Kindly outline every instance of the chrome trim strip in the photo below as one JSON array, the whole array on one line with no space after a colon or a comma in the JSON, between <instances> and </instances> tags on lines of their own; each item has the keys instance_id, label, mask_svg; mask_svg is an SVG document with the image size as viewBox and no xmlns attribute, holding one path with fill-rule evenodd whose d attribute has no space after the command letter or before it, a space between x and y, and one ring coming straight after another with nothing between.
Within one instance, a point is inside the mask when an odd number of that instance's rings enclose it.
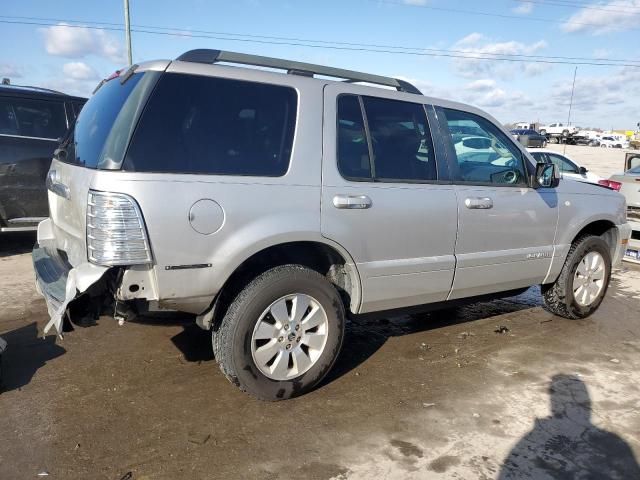
<instances>
[{"instance_id":1,"label":"chrome trim strip","mask_svg":"<svg viewBox=\"0 0 640 480\"><path fill-rule=\"evenodd\" d=\"M0 134L0 136L4 137L17 138L28 139L37 140L41 140L57 142L60 140L57 138L52 138L38 137L26 136L18 135L4 134Z\"/></svg>"}]
</instances>

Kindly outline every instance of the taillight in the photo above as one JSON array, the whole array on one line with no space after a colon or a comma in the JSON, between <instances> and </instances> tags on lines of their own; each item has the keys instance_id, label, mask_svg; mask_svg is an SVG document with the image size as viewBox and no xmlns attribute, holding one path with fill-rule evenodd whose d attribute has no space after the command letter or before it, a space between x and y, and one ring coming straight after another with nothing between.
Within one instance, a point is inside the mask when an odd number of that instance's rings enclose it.
<instances>
[{"instance_id":1,"label":"taillight","mask_svg":"<svg viewBox=\"0 0 640 480\"><path fill-rule=\"evenodd\" d=\"M152 262L151 251L143 218L140 210L134 199L128 195L119 193L100 192L89 190L87 213L87 240L88 258L90 262L101 265L111 266L148 264Z\"/></svg>"},{"instance_id":2,"label":"taillight","mask_svg":"<svg viewBox=\"0 0 640 480\"><path fill-rule=\"evenodd\" d=\"M605 186L616 191L618 191L621 189L622 183L620 182L609 180L600 180L599 179L598 184Z\"/></svg>"}]
</instances>

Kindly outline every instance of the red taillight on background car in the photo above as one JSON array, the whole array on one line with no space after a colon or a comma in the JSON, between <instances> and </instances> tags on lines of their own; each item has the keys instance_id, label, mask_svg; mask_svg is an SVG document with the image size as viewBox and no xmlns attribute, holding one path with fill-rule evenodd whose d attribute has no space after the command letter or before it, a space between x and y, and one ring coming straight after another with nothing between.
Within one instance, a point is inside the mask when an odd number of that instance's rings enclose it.
<instances>
[{"instance_id":1,"label":"red taillight on background car","mask_svg":"<svg viewBox=\"0 0 640 480\"><path fill-rule=\"evenodd\" d=\"M622 185L622 183L616 181L608 180L600 180L599 179L598 184L605 186L616 191L619 191Z\"/></svg>"}]
</instances>

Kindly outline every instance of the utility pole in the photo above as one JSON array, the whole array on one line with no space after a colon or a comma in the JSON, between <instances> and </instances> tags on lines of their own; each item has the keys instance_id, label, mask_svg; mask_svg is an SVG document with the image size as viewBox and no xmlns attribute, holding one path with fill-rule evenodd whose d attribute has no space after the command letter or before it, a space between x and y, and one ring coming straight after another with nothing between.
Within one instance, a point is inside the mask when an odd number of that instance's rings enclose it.
<instances>
[{"instance_id":1,"label":"utility pole","mask_svg":"<svg viewBox=\"0 0 640 480\"><path fill-rule=\"evenodd\" d=\"M127 47L128 65L131 66L132 64L132 57L131 40L130 21L129 4L129 0L124 0L125 25L125 36Z\"/></svg>"},{"instance_id":2,"label":"utility pole","mask_svg":"<svg viewBox=\"0 0 640 480\"><path fill-rule=\"evenodd\" d=\"M567 127L569 127L570 123L572 104L574 93L577 70L578 67L576 65L574 72L573 82L572 87L570 101L569 110L568 114ZM566 141L565 139L565 144L563 150L563 155L566 151Z\"/></svg>"}]
</instances>

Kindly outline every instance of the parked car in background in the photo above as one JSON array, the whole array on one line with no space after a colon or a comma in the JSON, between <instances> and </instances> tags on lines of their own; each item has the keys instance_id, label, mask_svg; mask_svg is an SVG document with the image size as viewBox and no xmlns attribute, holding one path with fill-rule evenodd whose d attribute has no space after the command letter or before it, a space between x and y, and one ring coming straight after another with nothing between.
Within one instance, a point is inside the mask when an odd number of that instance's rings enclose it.
<instances>
[{"instance_id":1,"label":"parked car in background","mask_svg":"<svg viewBox=\"0 0 640 480\"><path fill-rule=\"evenodd\" d=\"M625 259L633 262L640 263L640 153L627 153L625 157L625 169L624 173L613 174L608 181L614 183L613 187L617 187L620 193L625 196L627 204L627 220L633 230L625 254Z\"/></svg>"},{"instance_id":2,"label":"parked car in background","mask_svg":"<svg viewBox=\"0 0 640 480\"><path fill-rule=\"evenodd\" d=\"M565 155L560 154L554 151L546 149L537 149L533 150L528 150L537 162L546 163L553 163L558 166L559 169L563 178L565 178L599 184L603 179L599 176L589 171L583 166L580 165Z\"/></svg>"},{"instance_id":3,"label":"parked car in background","mask_svg":"<svg viewBox=\"0 0 640 480\"><path fill-rule=\"evenodd\" d=\"M629 143L626 137L620 136L603 136L600 141L600 147L605 148L629 148Z\"/></svg>"},{"instance_id":4,"label":"parked car in background","mask_svg":"<svg viewBox=\"0 0 640 480\"><path fill-rule=\"evenodd\" d=\"M568 125L561 123L554 123L547 125L540 127L539 132L542 135L561 135L565 137L578 132L579 130L577 127Z\"/></svg>"},{"instance_id":5,"label":"parked car in background","mask_svg":"<svg viewBox=\"0 0 640 480\"><path fill-rule=\"evenodd\" d=\"M39 222L48 216L46 177L56 147L75 120L86 99L67 95L49 89L2 84L0 88L0 232L35 230Z\"/></svg>"},{"instance_id":6,"label":"parked car in background","mask_svg":"<svg viewBox=\"0 0 640 480\"><path fill-rule=\"evenodd\" d=\"M547 144L547 140L546 136L540 134L534 130L530 129L515 129L510 131L514 138L521 143L526 147L535 147L544 148Z\"/></svg>"}]
</instances>

